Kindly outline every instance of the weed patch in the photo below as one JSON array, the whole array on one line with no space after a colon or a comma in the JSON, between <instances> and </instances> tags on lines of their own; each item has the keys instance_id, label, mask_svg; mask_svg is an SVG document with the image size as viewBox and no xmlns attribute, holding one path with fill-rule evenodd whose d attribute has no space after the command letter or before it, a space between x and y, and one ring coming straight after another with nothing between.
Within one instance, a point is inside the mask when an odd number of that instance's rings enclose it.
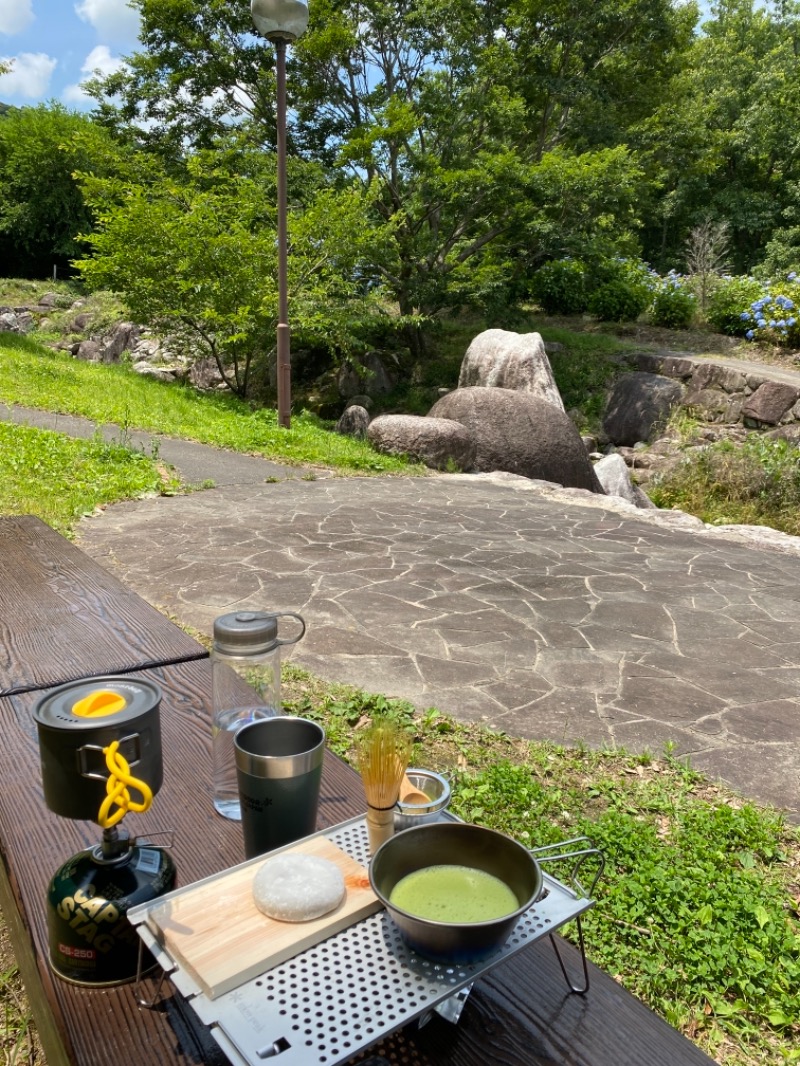
<instances>
[{"instance_id":1,"label":"weed patch","mask_svg":"<svg viewBox=\"0 0 800 1066\"><path fill-rule=\"evenodd\" d=\"M108 444L101 440L74 440L53 432L0 422L0 514L35 514L64 535L70 535L74 525L80 518L109 503L150 494L167 494L178 490L179 483L173 475L153 459L117 444Z\"/></svg>"}]
</instances>

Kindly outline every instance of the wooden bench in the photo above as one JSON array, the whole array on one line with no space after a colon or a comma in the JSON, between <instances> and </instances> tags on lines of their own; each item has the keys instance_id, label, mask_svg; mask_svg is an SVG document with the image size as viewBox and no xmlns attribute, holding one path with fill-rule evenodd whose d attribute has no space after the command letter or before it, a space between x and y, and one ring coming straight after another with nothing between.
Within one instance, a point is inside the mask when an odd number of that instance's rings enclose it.
<instances>
[{"instance_id":1,"label":"wooden bench","mask_svg":"<svg viewBox=\"0 0 800 1066\"><path fill-rule=\"evenodd\" d=\"M27 556L20 537L14 549L14 565L24 564L30 580L16 583L17 598L10 598L5 587L1 601L3 634L14 634L2 677L16 691L0 698L2 728L0 810L0 901L50 1065L105 1066L112 1061L148 1066L188 1066L226 1061L208 1031L172 984L165 980L157 1010L140 1008L132 983L105 989L74 986L55 977L48 966L45 897L49 878L69 856L99 841L97 825L58 818L44 806L33 708L43 687L82 676L123 670L156 681L164 692L161 708L164 784L147 815L129 815L128 828L138 836L174 829L173 855L182 886L243 861L240 826L216 816L210 803L210 664L201 649L102 571L64 539L40 530L32 520L0 519L0 535L8 541L22 528L30 546ZM414 1066L564 1066L701 1066L712 1061L596 967L590 966L591 987L587 996L570 995L547 939L524 949L476 983L456 1026L436 1015L422 1029L409 1025L366 1053L370 1060ZM330 753L325 760L319 828L335 825L364 811L363 793L358 775ZM57 600L56 620L69 628L73 643L67 655L48 634L43 613ZM39 653L52 644L53 658L30 665L18 661L34 643L23 634L32 617ZM567 965L580 974L578 952L558 938ZM0 560L0 587L4 587L10 561ZM71 602L81 626L69 622ZM150 626L151 636L137 632L140 624ZM144 659L136 671L133 655ZM84 567L88 589L81 588ZM165 660L151 663L159 651Z\"/></svg>"}]
</instances>

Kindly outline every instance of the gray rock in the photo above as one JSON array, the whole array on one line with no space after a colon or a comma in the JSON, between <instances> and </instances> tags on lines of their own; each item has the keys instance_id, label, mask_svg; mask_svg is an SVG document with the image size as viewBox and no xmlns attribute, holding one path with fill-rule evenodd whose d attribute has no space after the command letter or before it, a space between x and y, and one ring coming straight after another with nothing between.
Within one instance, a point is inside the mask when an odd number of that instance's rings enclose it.
<instances>
[{"instance_id":1,"label":"gray rock","mask_svg":"<svg viewBox=\"0 0 800 1066\"><path fill-rule=\"evenodd\" d=\"M145 365L136 371L142 376L146 376L165 383L170 383L176 380L175 374L167 368L163 367L157 367Z\"/></svg>"},{"instance_id":2,"label":"gray rock","mask_svg":"<svg viewBox=\"0 0 800 1066\"><path fill-rule=\"evenodd\" d=\"M741 402L721 389L715 388L706 388L697 390L690 388L683 397L683 406L695 416L703 420L716 423L727 422L737 418L741 410Z\"/></svg>"},{"instance_id":3,"label":"gray rock","mask_svg":"<svg viewBox=\"0 0 800 1066\"><path fill-rule=\"evenodd\" d=\"M21 332L18 317L13 311L4 311L0 313L0 332Z\"/></svg>"},{"instance_id":4,"label":"gray rock","mask_svg":"<svg viewBox=\"0 0 800 1066\"><path fill-rule=\"evenodd\" d=\"M467 428L460 421L439 417L423 417L407 415L383 415L373 420L367 428L367 439L381 452L391 454L404 454L420 461L431 468L443 470L453 465L464 471L472 470L476 452L475 442Z\"/></svg>"},{"instance_id":5,"label":"gray rock","mask_svg":"<svg viewBox=\"0 0 800 1066\"><path fill-rule=\"evenodd\" d=\"M340 434L360 439L365 438L370 421L370 414L363 406L350 404L343 412L336 424L335 431Z\"/></svg>"},{"instance_id":6,"label":"gray rock","mask_svg":"<svg viewBox=\"0 0 800 1066\"><path fill-rule=\"evenodd\" d=\"M603 427L610 440L617 444L632 445L640 441L649 441L659 429L665 425L673 409L680 404L684 389L679 382L663 376L646 373L635 372L621 376L614 387L604 416Z\"/></svg>"},{"instance_id":7,"label":"gray rock","mask_svg":"<svg viewBox=\"0 0 800 1066\"><path fill-rule=\"evenodd\" d=\"M770 431L764 434L766 438L775 439L783 439L795 445L800 445L800 425L796 424L792 425L787 425Z\"/></svg>"},{"instance_id":8,"label":"gray rock","mask_svg":"<svg viewBox=\"0 0 800 1066\"><path fill-rule=\"evenodd\" d=\"M746 399L741 409L743 417L761 424L776 425L780 422L782 417L792 408L800 395L800 390L792 385L777 381L766 381L758 387L754 393Z\"/></svg>"},{"instance_id":9,"label":"gray rock","mask_svg":"<svg viewBox=\"0 0 800 1066\"><path fill-rule=\"evenodd\" d=\"M561 409L539 397L518 391L494 387L470 387L457 389L439 400L430 411L429 418L451 419L462 423L469 431L476 444L475 471L503 471L598 493L603 492L576 427Z\"/></svg>"},{"instance_id":10,"label":"gray rock","mask_svg":"<svg viewBox=\"0 0 800 1066\"><path fill-rule=\"evenodd\" d=\"M564 411L563 403L553 376L543 341L539 333L520 334L500 329L490 329L481 333L471 342L461 366L458 387L495 387L518 391L537 396Z\"/></svg>"},{"instance_id":11,"label":"gray rock","mask_svg":"<svg viewBox=\"0 0 800 1066\"><path fill-rule=\"evenodd\" d=\"M371 397L384 396L393 390L395 382L377 353L369 353L363 359L359 366L349 365L344 365L340 368L337 379L338 390L342 398L346 399L364 393Z\"/></svg>"},{"instance_id":12,"label":"gray rock","mask_svg":"<svg viewBox=\"0 0 800 1066\"><path fill-rule=\"evenodd\" d=\"M718 388L727 393L742 392L747 384L746 375L740 371L720 364L707 363L696 366L691 378L691 390L701 390L711 388Z\"/></svg>"},{"instance_id":13,"label":"gray rock","mask_svg":"<svg viewBox=\"0 0 800 1066\"><path fill-rule=\"evenodd\" d=\"M346 407L359 406L369 411L373 404L373 399L365 394L357 394L347 399Z\"/></svg>"},{"instance_id":14,"label":"gray rock","mask_svg":"<svg viewBox=\"0 0 800 1066\"><path fill-rule=\"evenodd\" d=\"M634 485L631 479L627 464L622 456L618 453L606 456L594 465L594 471L605 492L609 495L620 497L640 508L655 509L655 505L638 486Z\"/></svg>"},{"instance_id":15,"label":"gray rock","mask_svg":"<svg viewBox=\"0 0 800 1066\"><path fill-rule=\"evenodd\" d=\"M99 341L92 339L88 339L81 342L78 346L76 357L84 361L93 362L102 362L102 346Z\"/></svg>"},{"instance_id":16,"label":"gray rock","mask_svg":"<svg viewBox=\"0 0 800 1066\"><path fill-rule=\"evenodd\" d=\"M54 292L46 292L39 299L39 306L46 308L52 308L58 305L58 294Z\"/></svg>"},{"instance_id":17,"label":"gray rock","mask_svg":"<svg viewBox=\"0 0 800 1066\"><path fill-rule=\"evenodd\" d=\"M103 362L108 363L118 362L123 352L134 347L139 337L139 327L129 322L121 322L116 324L110 334L104 338L103 357Z\"/></svg>"}]
</instances>

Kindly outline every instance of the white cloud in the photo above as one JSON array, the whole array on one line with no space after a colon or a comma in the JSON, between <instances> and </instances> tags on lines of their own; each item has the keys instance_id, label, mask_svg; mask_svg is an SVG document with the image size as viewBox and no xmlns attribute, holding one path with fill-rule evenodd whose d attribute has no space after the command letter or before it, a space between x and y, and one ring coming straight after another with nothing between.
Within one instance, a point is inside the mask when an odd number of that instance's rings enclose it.
<instances>
[{"instance_id":1,"label":"white cloud","mask_svg":"<svg viewBox=\"0 0 800 1066\"><path fill-rule=\"evenodd\" d=\"M0 98L11 97L22 97L36 99L47 96L51 76L57 65L57 60L43 53L21 53L13 57L0 57L3 62L11 61L12 67L11 71L0 76Z\"/></svg>"},{"instance_id":2,"label":"white cloud","mask_svg":"<svg viewBox=\"0 0 800 1066\"><path fill-rule=\"evenodd\" d=\"M94 76L98 71L103 77L115 72L125 65L120 56L113 56L106 45L99 45L90 52L82 64L81 71L85 81ZM90 99L83 90L80 84L74 84L67 87L62 94L63 101L73 103L85 103Z\"/></svg>"},{"instance_id":3,"label":"white cloud","mask_svg":"<svg viewBox=\"0 0 800 1066\"><path fill-rule=\"evenodd\" d=\"M33 21L32 0L0 0L0 33L10 35L21 32Z\"/></svg>"},{"instance_id":4,"label":"white cloud","mask_svg":"<svg viewBox=\"0 0 800 1066\"><path fill-rule=\"evenodd\" d=\"M128 6L127 0L80 0L75 5L75 11L82 20L92 25L101 37L112 40L134 41L138 35L140 24L139 12ZM0 0L0 4L12 3L16 0Z\"/></svg>"}]
</instances>

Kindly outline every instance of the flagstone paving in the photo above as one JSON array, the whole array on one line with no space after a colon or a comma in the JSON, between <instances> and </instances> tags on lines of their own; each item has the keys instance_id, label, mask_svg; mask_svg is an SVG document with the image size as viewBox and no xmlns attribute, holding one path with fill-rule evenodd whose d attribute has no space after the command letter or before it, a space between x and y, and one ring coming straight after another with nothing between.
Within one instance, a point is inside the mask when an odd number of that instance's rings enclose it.
<instances>
[{"instance_id":1,"label":"flagstone paving","mask_svg":"<svg viewBox=\"0 0 800 1066\"><path fill-rule=\"evenodd\" d=\"M329 680L344 681L529 738L663 752L665 746L753 798L782 807L797 821L800 774L800 540L740 531L712 531L687 515L641 512L601 497L506 477L332 478L305 480L291 477L271 484L260 479L176 497L119 504L80 524L80 545L147 599L207 634L216 615L238 609L294 610L305 616L308 634L290 651L292 661Z\"/></svg>"}]
</instances>

